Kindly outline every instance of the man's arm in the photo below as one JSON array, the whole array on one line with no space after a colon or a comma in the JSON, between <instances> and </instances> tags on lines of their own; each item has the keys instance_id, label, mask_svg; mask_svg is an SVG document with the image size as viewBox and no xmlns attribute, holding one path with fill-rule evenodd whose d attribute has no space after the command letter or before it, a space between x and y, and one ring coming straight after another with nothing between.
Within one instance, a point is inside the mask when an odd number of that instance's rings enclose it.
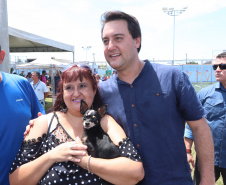
<instances>
[{"instance_id":1,"label":"man's arm","mask_svg":"<svg viewBox=\"0 0 226 185\"><path fill-rule=\"evenodd\" d=\"M48 94L48 92L45 92L44 95L44 99L47 98Z\"/></svg>"},{"instance_id":2,"label":"man's arm","mask_svg":"<svg viewBox=\"0 0 226 185\"><path fill-rule=\"evenodd\" d=\"M187 121L187 122L191 129L193 134L195 145L196 150L199 161L200 169L201 180L200 185L213 185L215 184L214 167L214 148L212 136L211 131L208 124L207 123L205 117L201 119L196 121ZM189 145L192 143L186 143Z\"/></svg>"},{"instance_id":3,"label":"man's arm","mask_svg":"<svg viewBox=\"0 0 226 185\"><path fill-rule=\"evenodd\" d=\"M190 139L186 137L184 137L184 141L187 152L187 160L190 165L191 162L192 167L195 168L195 165L193 157L191 153L192 143L193 145L193 140ZM192 169L191 170L192 172Z\"/></svg>"}]
</instances>

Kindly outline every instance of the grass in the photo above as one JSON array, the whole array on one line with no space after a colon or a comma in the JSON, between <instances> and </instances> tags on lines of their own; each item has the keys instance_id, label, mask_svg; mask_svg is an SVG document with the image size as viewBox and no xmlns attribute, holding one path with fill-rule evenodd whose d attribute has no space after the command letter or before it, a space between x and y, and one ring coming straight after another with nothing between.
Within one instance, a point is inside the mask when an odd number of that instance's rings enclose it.
<instances>
[{"instance_id":1,"label":"grass","mask_svg":"<svg viewBox=\"0 0 226 185\"><path fill-rule=\"evenodd\" d=\"M212 84L211 82L203 82L202 86L201 83L194 83L192 84L195 89L197 93L202 89L200 88L203 88ZM216 185L224 185L223 182L222 175L215 184ZM192 150L192 155L195 160L196 157L196 153L194 148L195 148L194 144L193 143ZM192 176L193 178L194 169L192 171Z\"/></svg>"},{"instance_id":2,"label":"grass","mask_svg":"<svg viewBox=\"0 0 226 185\"><path fill-rule=\"evenodd\" d=\"M45 107L45 111L46 111L50 108L52 107L52 98L46 98L45 101L46 102Z\"/></svg>"}]
</instances>

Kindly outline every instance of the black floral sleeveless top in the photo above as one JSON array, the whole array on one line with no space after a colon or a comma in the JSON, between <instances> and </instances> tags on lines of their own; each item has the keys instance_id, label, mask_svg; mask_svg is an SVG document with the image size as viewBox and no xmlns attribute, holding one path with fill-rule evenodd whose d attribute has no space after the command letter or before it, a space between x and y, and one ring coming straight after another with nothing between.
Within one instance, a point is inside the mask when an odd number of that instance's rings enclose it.
<instances>
[{"instance_id":1,"label":"black floral sleeveless top","mask_svg":"<svg viewBox=\"0 0 226 185\"><path fill-rule=\"evenodd\" d=\"M53 116L49 125L48 132L40 137L39 138L26 141L23 141L20 149L11 167L10 174L14 172L17 168L24 164L36 159L37 158L47 152L59 145L65 142L75 141L73 140L60 123L58 119L57 114L54 112ZM45 185L52 184L63 185L67 184L80 185L84 185L88 184L93 185L101 185L101 179L94 174L90 172L90 173L86 170L74 163L70 161L60 162L54 163L51 167L46 173L40 180L38 184ZM139 155L131 142L129 137L122 142L120 142L119 149L121 153L121 157L126 157L132 160L137 161L141 161L140 155ZM50 130L54 116L57 118L57 124L55 128L50 131Z\"/></svg>"}]
</instances>

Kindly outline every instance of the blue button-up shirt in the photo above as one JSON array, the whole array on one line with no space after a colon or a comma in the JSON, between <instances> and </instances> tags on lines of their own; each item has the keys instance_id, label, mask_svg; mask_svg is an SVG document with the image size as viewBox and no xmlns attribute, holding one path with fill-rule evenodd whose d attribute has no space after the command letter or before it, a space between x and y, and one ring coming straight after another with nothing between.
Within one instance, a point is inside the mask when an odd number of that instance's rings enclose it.
<instances>
[{"instance_id":1,"label":"blue button-up shirt","mask_svg":"<svg viewBox=\"0 0 226 185\"><path fill-rule=\"evenodd\" d=\"M198 94L198 96L203 106L207 112L206 118L209 125L211 129L212 134L214 143L215 157L215 165L224 168L226 168L226 90L222 85L220 82L218 82L214 84L202 89ZM193 140L192 132L189 126L186 126L185 133L185 137L189 138Z\"/></svg>"},{"instance_id":2,"label":"blue button-up shirt","mask_svg":"<svg viewBox=\"0 0 226 185\"><path fill-rule=\"evenodd\" d=\"M189 185L193 184L190 172L190 168L187 162L187 157L183 138L185 125L185 120L200 120L204 115L204 110L198 99L195 91L186 74L175 67L157 64L152 64L147 61L139 75L131 85L118 79L116 75L112 77L107 81L100 84L100 90L104 103L108 104L108 112L124 129L126 133L131 139L136 148L139 152L142 158L145 171L145 177L140 184L145 185Z\"/></svg>"}]
</instances>

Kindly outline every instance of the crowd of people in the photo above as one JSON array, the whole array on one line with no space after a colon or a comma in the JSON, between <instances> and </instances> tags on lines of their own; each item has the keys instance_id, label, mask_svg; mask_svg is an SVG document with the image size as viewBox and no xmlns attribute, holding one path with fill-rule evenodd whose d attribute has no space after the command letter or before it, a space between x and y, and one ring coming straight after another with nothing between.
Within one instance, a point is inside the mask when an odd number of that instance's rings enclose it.
<instances>
[{"instance_id":1,"label":"crowd of people","mask_svg":"<svg viewBox=\"0 0 226 185\"><path fill-rule=\"evenodd\" d=\"M28 81L21 77L0 72L0 89L1 104L0 118L4 132L1 136L0 145L1 152L0 157L1 169L0 185L17 184L101 184L103 179L113 184L166 185L213 185L221 174L225 183L226 179L226 149L225 145L226 101L226 52L219 54L213 62L217 83L201 90L197 95L187 75L175 67L153 63L138 58L141 47L141 30L138 20L131 15L120 11L108 11L103 14L101 18L102 23L101 36L104 48L104 54L107 62L115 70L115 74L104 81L101 80L99 75L95 75L87 65L73 65L63 71L59 78L56 101L52 108L52 112L41 116L32 121L32 125L27 128L24 141L22 135L28 121L37 117L39 111L45 114L41 105L41 101L37 96L38 85L46 83L40 81L45 78L46 72L33 72L31 86ZM113 159L103 159L88 155L87 146L82 144L81 140L83 132L83 119L80 110L80 101L85 100L89 107L97 110L103 103L108 105L107 114L101 119L101 126L118 148L120 152L120 157ZM191 154L191 149L193 142L195 143L196 157L196 165ZM190 163L195 167L195 174L192 180ZM16 111L20 106L22 111ZM10 111L10 115L5 113L6 111ZM10 106L13 100L15 105ZM19 75L25 77L23 72Z\"/></svg>"}]
</instances>

